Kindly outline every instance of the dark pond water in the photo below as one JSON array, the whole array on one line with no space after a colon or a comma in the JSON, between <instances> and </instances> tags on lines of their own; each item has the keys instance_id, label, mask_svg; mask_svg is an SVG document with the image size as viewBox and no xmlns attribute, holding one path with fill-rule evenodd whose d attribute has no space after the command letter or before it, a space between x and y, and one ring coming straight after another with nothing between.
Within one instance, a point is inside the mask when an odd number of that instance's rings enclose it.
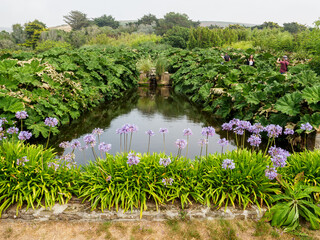
<instances>
[{"instance_id":1,"label":"dark pond water","mask_svg":"<svg viewBox=\"0 0 320 240\"><path fill-rule=\"evenodd\" d=\"M226 133L220 131L221 122L216 119L211 115L201 112L200 108L192 104L184 97L175 93L168 87L148 88L150 87L140 87L140 88L129 91L120 99L110 102L105 102L100 105L91 111L83 114L80 118L74 121L69 125L62 127L59 135L53 137L50 142L51 146L56 148L60 155L64 150L58 147L59 143L63 141L71 141L77 139L83 144L83 137L91 132L95 128L100 128L105 131L100 137L100 141L112 144L112 148L108 153L115 154L120 150L120 136L116 134L116 130L126 123L137 124L139 131L133 134L132 145L131 150L142 153L147 152L148 141L148 137L145 132L150 129L157 134L151 138L150 152L158 152L163 151L163 138L159 131L160 128L167 128L169 132L166 135L166 154L177 155L177 148L174 142L178 139L187 139L183 135L183 129L190 128L194 134L190 136L189 145L188 157L193 158L200 153L200 147L198 143L201 137L201 128L207 126L213 126L217 132L213 137L209 138L209 144L208 149L210 153L221 152L221 147L216 142L221 138L226 137ZM86 149L85 154L78 150L75 151L77 164L84 164L89 160L94 160L91 149ZM231 150L236 148L233 142L226 149ZM99 153L97 145L94 149ZM181 153L185 155L185 148ZM71 152L67 149L64 153Z\"/></svg>"}]
</instances>

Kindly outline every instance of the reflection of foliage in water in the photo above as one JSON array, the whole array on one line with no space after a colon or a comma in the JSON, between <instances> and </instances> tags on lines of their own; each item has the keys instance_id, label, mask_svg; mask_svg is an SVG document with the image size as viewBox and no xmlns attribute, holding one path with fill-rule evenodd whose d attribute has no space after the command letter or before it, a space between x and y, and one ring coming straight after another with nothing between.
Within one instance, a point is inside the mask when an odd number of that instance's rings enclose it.
<instances>
[{"instance_id":1,"label":"reflection of foliage in water","mask_svg":"<svg viewBox=\"0 0 320 240\"><path fill-rule=\"evenodd\" d=\"M88 133L91 133L94 128L100 128L105 129L109 127L112 120L121 115L127 114L135 108L137 108L140 113L146 116L151 116L157 113L159 113L168 120L174 121L180 117L186 117L196 123L201 123L205 126L213 125L222 137L226 137L226 133L224 131L220 132L221 121L216 120L213 116L200 110L201 108L196 105L189 102L187 98L182 95L176 93L167 87L150 88L146 87L140 87L140 88L127 91L122 98L109 102L104 102L90 112L86 112L79 118L68 125L62 127L58 136L53 136L50 141L50 145L58 150L63 150L57 147L61 141L70 141ZM42 143L45 141L41 141L37 143Z\"/></svg>"},{"instance_id":2,"label":"reflection of foliage in water","mask_svg":"<svg viewBox=\"0 0 320 240\"><path fill-rule=\"evenodd\" d=\"M129 91L120 99L115 100L111 102L105 102L96 107L92 111L86 112L79 118L75 120L70 124L61 128L59 135L54 136L50 141L50 146L57 148L60 142L65 141L70 141L73 139L79 138L80 136L91 132L95 128L100 128L104 129L109 127L112 120L117 117L121 115L129 113L134 107L138 101L139 97L135 89ZM43 141L40 142L43 143Z\"/></svg>"},{"instance_id":3,"label":"reflection of foliage in water","mask_svg":"<svg viewBox=\"0 0 320 240\"><path fill-rule=\"evenodd\" d=\"M157 112L161 113L166 119L172 119L183 116L187 116L191 120L197 123L201 122L205 125L213 125L217 126L219 124L213 117L206 113L200 111L201 108L195 105L190 103L188 99L182 95L176 93L167 87L161 87L159 88L151 89L145 88L143 89L139 88L140 95L142 95L138 101L137 107L139 111L146 115L151 115Z\"/></svg>"}]
</instances>

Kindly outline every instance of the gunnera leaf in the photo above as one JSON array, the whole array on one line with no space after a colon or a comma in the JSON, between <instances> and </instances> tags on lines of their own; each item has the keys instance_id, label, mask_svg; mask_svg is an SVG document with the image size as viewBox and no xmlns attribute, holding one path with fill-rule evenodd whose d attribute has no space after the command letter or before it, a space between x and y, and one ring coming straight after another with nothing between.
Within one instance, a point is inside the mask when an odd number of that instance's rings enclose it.
<instances>
[{"instance_id":1,"label":"gunnera leaf","mask_svg":"<svg viewBox=\"0 0 320 240\"><path fill-rule=\"evenodd\" d=\"M318 103L320 100L320 85L316 85L318 86L309 87L305 88L302 92L302 96L309 104Z\"/></svg>"},{"instance_id":2,"label":"gunnera leaf","mask_svg":"<svg viewBox=\"0 0 320 240\"><path fill-rule=\"evenodd\" d=\"M301 93L299 92L295 92L287 94L286 95L277 100L276 104L275 105L275 109L283 113L287 114L291 116L295 116L300 113L300 103L302 99Z\"/></svg>"}]
</instances>

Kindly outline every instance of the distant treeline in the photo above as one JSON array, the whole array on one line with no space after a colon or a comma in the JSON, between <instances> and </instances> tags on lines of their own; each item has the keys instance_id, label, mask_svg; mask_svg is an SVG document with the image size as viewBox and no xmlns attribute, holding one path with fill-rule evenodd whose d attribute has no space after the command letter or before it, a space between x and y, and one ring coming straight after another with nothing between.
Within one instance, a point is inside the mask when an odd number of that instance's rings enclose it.
<instances>
[{"instance_id":1,"label":"distant treeline","mask_svg":"<svg viewBox=\"0 0 320 240\"><path fill-rule=\"evenodd\" d=\"M262 51L269 51L281 54L287 52L295 54L295 58L301 59L308 58L313 55L317 55L320 51L320 21L315 21L313 29L295 22L289 23L284 23L283 27L273 22L268 22L252 27L246 27L236 24L224 28L214 25L207 27L200 27L200 22L191 20L187 15L173 12L167 13L164 17L159 19L154 15L150 14L146 15L134 22L130 22L122 24L110 15L104 15L97 18L89 19L86 14L79 11L71 11L68 15L63 17L65 22L73 29L69 32L56 29L48 29L45 23L35 20L24 25L18 24L13 24L11 33L4 31L0 32L0 49L21 50L34 50L38 52L42 52L53 47L70 48L78 48L85 45L124 45L134 47L147 43L169 45L173 47L192 49L196 47L202 48L219 47L228 47L245 49L252 48Z\"/></svg>"}]
</instances>

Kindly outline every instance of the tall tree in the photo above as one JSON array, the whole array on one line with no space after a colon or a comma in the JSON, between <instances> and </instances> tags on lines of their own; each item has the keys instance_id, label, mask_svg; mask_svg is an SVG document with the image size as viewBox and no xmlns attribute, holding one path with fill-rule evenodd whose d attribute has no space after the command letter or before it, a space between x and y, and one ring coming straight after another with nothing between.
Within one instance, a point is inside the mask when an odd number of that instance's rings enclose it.
<instances>
[{"instance_id":1,"label":"tall tree","mask_svg":"<svg viewBox=\"0 0 320 240\"><path fill-rule=\"evenodd\" d=\"M26 34L25 33L22 25L20 24L14 24L12 27L13 31L12 31L11 35L13 38L15 42L15 43L20 44L24 43L26 38Z\"/></svg>"},{"instance_id":2,"label":"tall tree","mask_svg":"<svg viewBox=\"0 0 320 240\"><path fill-rule=\"evenodd\" d=\"M272 22L264 22L263 24L252 27L254 28L263 29L268 28L272 29L277 28L281 28L278 23Z\"/></svg>"},{"instance_id":3,"label":"tall tree","mask_svg":"<svg viewBox=\"0 0 320 240\"><path fill-rule=\"evenodd\" d=\"M68 15L63 17L65 22L69 25L71 26L72 30L79 30L84 27L86 27L90 24L90 20L88 19L86 14L79 11L71 11Z\"/></svg>"},{"instance_id":4,"label":"tall tree","mask_svg":"<svg viewBox=\"0 0 320 240\"><path fill-rule=\"evenodd\" d=\"M40 38L41 31L42 32L46 30L44 26L41 24L39 24L39 21L35 20L35 21L27 23L25 26L24 33L25 31L26 37L26 41L24 44L25 46L35 48Z\"/></svg>"},{"instance_id":5,"label":"tall tree","mask_svg":"<svg viewBox=\"0 0 320 240\"><path fill-rule=\"evenodd\" d=\"M168 12L164 17L164 18L159 20L157 25L156 28L156 33L160 35L162 35L166 33L167 31L171 29L175 26L185 27L187 28L196 27L200 25L200 23L199 21L195 22L190 19L189 19L188 15L184 14L177 13L173 12Z\"/></svg>"},{"instance_id":6,"label":"tall tree","mask_svg":"<svg viewBox=\"0 0 320 240\"><path fill-rule=\"evenodd\" d=\"M118 28L120 26L120 22L115 20L115 18L110 15L106 16L108 15L103 15L103 16L96 18L93 19L94 23L98 26L101 27L108 26L113 28L114 29Z\"/></svg>"},{"instance_id":7,"label":"tall tree","mask_svg":"<svg viewBox=\"0 0 320 240\"><path fill-rule=\"evenodd\" d=\"M149 15L144 15L142 18L138 19L137 24L140 25L142 24L147 25L151 25L158 22L158 20L156 16L152 14L147 14Z\"/></svg>"},{"instance_id":8,"label":"tall tree","mask_svg":"<svg viewBox=\"0 0 320 240\"><path fill-rule=\"evenodd\" d=\"M300 24L296 22L292 22L290 23L285 23L283 24L284 28L284 30L294 34L305 30L308 28L304 25Z\"/></svg>"}]
</instances>

